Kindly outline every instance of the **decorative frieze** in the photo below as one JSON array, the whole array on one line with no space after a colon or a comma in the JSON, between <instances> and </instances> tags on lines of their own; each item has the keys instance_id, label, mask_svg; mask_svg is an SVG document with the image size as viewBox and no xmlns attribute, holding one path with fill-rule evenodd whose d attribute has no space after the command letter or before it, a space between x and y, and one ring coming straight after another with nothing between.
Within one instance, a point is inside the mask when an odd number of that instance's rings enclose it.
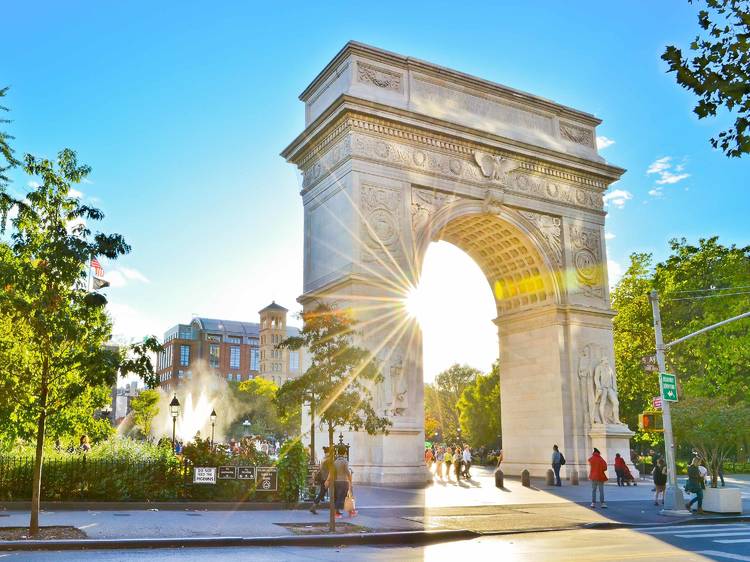
<instances>
[{"instance_id":1,"label":"decorative frieze","mask_svg":"<svg viewBox=\"0 0 750 562\"><path fill-rule=\"evenodd\" d=\"M357 80L361 83L369 84L379 88L401 92L403 91L403 74L384 68L375 66L361 61L357 61Z\"/></svg>"},{"instance_id":2,"label":"decorative frieze","mask_svg":"<svg viewBox=\"0 0 750 562\"><path fill-rule=\"evenodd\" d=\"M541 213L524 210L518 212L528 221L533 224L538 233L545 241L555 262L558 267L562 267L562 249L561 238L562 222L561 218Z\"/></svg>"},{"instance_id":3,"label":"decorative frieze","mask_svg":"<svg viewBox=\"0 0 750 562\"><path fill-rule=\"evenodd\" d=\"M570 238L573 255L573 262L577 281L584 295L591 297L604 297L603 272L601 236L599 230L574 225L570 225Z\"/></svg>"},{"instance_id":4,"label":"decorative frieze","mask_svg":"<svg viewBox=\"0 0 750 562\"><path fill-rule=\"evenodd\" d=\"M582 127L560 121L560 134L564 139L574 143L586 146L591 148L595 148L593 131Z\"/></svg>"},{"instance_id":5,"label":"decorative frieze","mask_svg":"<svg viewBox=\"0 0 750 562\"><path fill-rule=\"evenodd\" d=\"M361 206L363 226L366 242L362 252L362 258L364 262L374 262L379 261L389 266L402 255L399 239L399 233L401 229L400 212L400 190L369 184L363 184L361 188Z\"/></svg>"},{"instance_id":6,"label":"decorative frieze","mask_svg":"<svg viewBox=\"0 0 750 562\"><path fill-rule=\"evenodd\" d=\"M429 223L436 212L447 205L454 204L460 200L459 196L422 188L412 188L411 193L411 205L412 225L415 233L421 233L424 227Z\"/></svg>"}]
</instances>

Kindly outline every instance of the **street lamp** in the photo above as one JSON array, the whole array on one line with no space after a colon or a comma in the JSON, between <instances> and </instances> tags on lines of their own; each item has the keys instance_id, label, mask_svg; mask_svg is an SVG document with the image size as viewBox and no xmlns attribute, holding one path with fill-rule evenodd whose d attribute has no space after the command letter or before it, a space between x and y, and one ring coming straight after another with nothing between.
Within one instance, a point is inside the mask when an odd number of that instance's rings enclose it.
<instances>
[{"instance_id":1,"label":"street lamp","mask_svg":"<svg viewBox=\"0 0 750 562\"><path fill-rule=\"evenodd\" d=\"M176 420L179 414L180 408L180 404L175 394L172 400L169 405L170 413L172 417L173 421L173 433L172 438L173 452L175 449L175 440Z\"/></svg>"},{"instance_id":2,"label":"street lamp","mask_svg":"<svg viewBox=\"0 0 750 562\"><path fill-rule=\"evenodd\" d=\"M461 440L462 431L460 427L457 428L458 441L459 441L458 445L461 446L462 446L462 438Z\"/></svg>"},{"instance_id":3,"label":"street lamp","mask_svg":"<svg viewBox=\"0 0 750 562\"><path fill-rule=\"evenodd\" d=\"M251 422L247 419L245 419L242 424L244 431L244 436L249 436L250 432Z\"/></svg>"},{"instance_id":4,"label":"street lamp","mask_svg":"<svg viewBox=\"0 0 750 562\"><path fill-rule=\"evenodd\" d=\"M217 415L214 408L212 411L210 415L211 427L211 448L213 448L214 442L214 431Z\"/></svg>"}]
</instances>

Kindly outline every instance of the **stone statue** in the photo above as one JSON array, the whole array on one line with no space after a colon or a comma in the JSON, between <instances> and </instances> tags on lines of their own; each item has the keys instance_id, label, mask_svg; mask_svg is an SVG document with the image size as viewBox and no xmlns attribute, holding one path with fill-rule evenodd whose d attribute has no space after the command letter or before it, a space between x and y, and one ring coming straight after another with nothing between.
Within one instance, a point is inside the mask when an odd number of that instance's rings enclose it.
<instances>
[{"instance_id":1,"label":"stone statue","mask_svg":"<svg viewBox=\"0 0 750 562\"><path fill-rule=\"evenodd\" d=\"M389 375L389 388L390 392L389 401L392 415L397 416L403 415L407 405L407 393L408 389L403 372L402 361L401 360L391 365Z\"/></svg>"},{"instance_id":2,"label":"stone statue","mask_svg":"<svg viewBox=\"0 0 750 562\"><path fill-rule=\"evenodd\" d=\"M579 354L578 374L582 389L582 395L586 409L585 412L588 418L588 424L601 423L594 394L595 391L593 377L594 379L595 352L600 350L594 344L588 344L582 348Z\"/></svg>"},{"instance_id":3,"label":"stone statue","mask_svg":"<svg viewBox=\"0 0 750 562\"><path fill-rule=\"evenodd\" d=\"M594 373L595 401L598 406L599 416L603 423L610 423L619 424L619 401L617 397L615 374L610 365L607 357L603 356L596 367ZM611 406L611 414L608 417L606 409L609 403Z\"/></svg>"}]
</instances>

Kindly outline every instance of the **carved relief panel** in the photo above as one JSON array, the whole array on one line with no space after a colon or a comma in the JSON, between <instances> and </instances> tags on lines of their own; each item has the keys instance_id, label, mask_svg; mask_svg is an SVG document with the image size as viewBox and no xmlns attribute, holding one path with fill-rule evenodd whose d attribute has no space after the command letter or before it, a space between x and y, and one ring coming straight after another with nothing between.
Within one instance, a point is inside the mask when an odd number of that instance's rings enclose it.
<instances>
[{"instance_id":1,"label":"carved relief panel","mask_svg":"<svg viewBox=\"0 0 750 562\"><path fill-rule=\"evenodd\" d=\"M574 224L569 227L572 262L575 273L575 279L580 292L588 297L603 298L605 294L604 289L604 269L601 233L600 229L586 227Z\"/></svg>"},{"instance_id":2,"label":"carved relief panel","mask_svg":"<svg viewBox=\"0 0 750 562\"><path fill-rule=\"evenodd\" d=\"M401 193L400 189L363 183L361 187L361 208L363 241L362 258L364 263L379 262L388 265L399 261L403 254L401 243Z\"/></svg>"}]
</instances>

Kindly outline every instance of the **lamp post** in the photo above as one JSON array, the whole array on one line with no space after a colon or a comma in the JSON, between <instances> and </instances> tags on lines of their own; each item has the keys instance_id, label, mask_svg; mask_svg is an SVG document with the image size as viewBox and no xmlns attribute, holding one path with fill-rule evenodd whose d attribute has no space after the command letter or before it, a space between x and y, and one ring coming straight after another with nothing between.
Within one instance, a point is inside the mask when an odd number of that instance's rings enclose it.
<instances>
[{"instance_id":1,"label":"lamp post","mask_svg":"<svg viewBox=\"0 0 750 562\"><path fill-rule=\"evenodd\" d=\"M249 431L251 426L251 422L247 419L245 419L242 424L244 432L244 436L249 436Z\"/></svg>"},{"instance_id":2,"label":"lamp post","mask_svg":"<svg viewBox=\"0 0 750 562\"><path fill-rule=\"evenodd\" d=\"M211 427L211 447L213 450L214 442L214 434L215 424L217 417L217 415L214 408L212 411L210 415Z\"/></svg>"},{"instance_id":3,"label":"lamp post","mask_svg":"<svg viewBox=\"0 0 750 562\"><path fill-rule=\"evenodd\" d=\"M459 447L462 447L462 438L461 440L462 431L460 427L457 428L457 433L459 444L458 442Z\"/></svg>"},{"instance_id":4,"label":"lamp post","mask_svg":"<svg viewBox=\"0 0 750 562\"><path fill-rule=\"evenodd\" d=\"M170 413L172 417L173 421L173 431L172 440L173 452L175 449L176 425L176 420L179 414L180 408L180 404L175 394L172 400L169 405Z\"/></svg>"}]
</instances>

